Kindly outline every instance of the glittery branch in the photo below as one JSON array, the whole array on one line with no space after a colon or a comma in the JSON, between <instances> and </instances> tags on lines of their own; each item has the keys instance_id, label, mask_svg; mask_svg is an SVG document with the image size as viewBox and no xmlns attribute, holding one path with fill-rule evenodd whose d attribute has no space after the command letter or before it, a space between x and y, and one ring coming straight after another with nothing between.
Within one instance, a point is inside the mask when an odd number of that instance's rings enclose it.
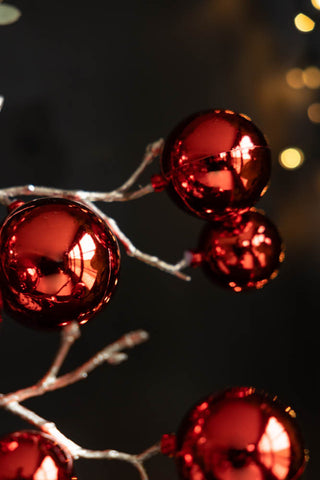
<instances>
[{"instance_id":1,"label":"glittery branch","mask_svg":"<svg viewBox=\"0 0 320 480\"><path fill-rule=\"evenodd\" d=\"M142 161L139 166L124 184L115 190L108 192L93 192L78 190L69 190L47 187L30 185L18 186L0 189L0 203L7 205L11 203L12 199L18 196L40 196L48 197L57 196L81 201L88 201L97 202L95 201L108 202L127 201L139 198L153 192L154 190L151 184L142 187L135 191L128 191L138 179L148 165L159 156L163 147L164 139L160 139L147 146Z\"/></svg>"},{"instance_id":2,"label":"glittery branch","mask_svg":"<svg viewBox=\"0 0 320 480\"><path fill-rule=\"evenodd\" d=\"M69 450L74 459L82 458L116 460L124 461L131 464L138 470L141 480L150 480L144 466L144 462L160 452L160 444L152 446L140 454L134 455L114 450L95 451L83 448L69 439L60 432L54 423L48 421L21 404L24 400L44 394L48 392L63 388L87 377L90 372L105 362L115 365L127 360L127 354L123 351L132 348L148 340L148 333L142 330L134 331L126 334L115 342L107 346L97 353L86 362L72 371L59 376L59 371L73 344L80 337L80 327L74 322L62 328L60 345L53 361L48 371L35 385L6 394L0 394L0 406L25 420L32 425L49 434L60 444ZM180 272L191 263L185 258L173 265L165 262L157 257L138 250L120 229L115 220L106 215L94 202L116 202L133 200L154 192L153 186L149 184L136 190L130 190L146 168L154 159L160 155L163 148L164 141L161 139L148 145L141 163L128 180L115 190L110 192L90 192L78 190L68 190L30 185L12 187L0 189L0 203L7 206L11 204L13 200L20 196L45 197L62 197L82 203L99 216L123 245L127 254L149 265L185 280L190 280L190 277ZM2 97L0 97L0 111L2 104Z\"/></svg>"},{"instance_id":3,"label":"glittery branch","mask_svg":"<svg viewBox=\"0 0 320 480\"><path fill-rule=\"evenodd\" d=\"M179 278L187 281L191 280L190 276L181 273L181 270L189 266L190 263L184 258L176 264L170 264L160 259L156 256L145 253L136 248L131 241L120 229L115 220L108 216L92 202L113 202L133 200L154 192L153 186L149 184L135 191L129 191L148 165L160 155L164 144L163 138L147 145L142 161L138 167L125 183L115 190L110 192L90 192L78 190L68 190L30 185L12 187L8 188L0 189L0 204L9 205L16 196L53 197L62 197L81 202L101 217L124 247L128 255L135 258L140 261Z\"/></svg>"},{"instance_id":4,"label":"glittery branch","mask_svg":"<svg viewBox=\"0 0 320 480\"><path fill-rule=\"evenodd\" d=\"M116 222L113 218L109 217L96 206L96 205L89 201L86 201L85 204L99 216L102 218L125 248L127 254L149 265L157 268L168 273L178 277L179 278L187 281L191 281L191 277L180 272L180 270L187 267L190 263L184 257L181 261L174 265L170 264L159 259L158 257L147 254L138 250L124 233L120 229Z\"/></svg>"},{"instance_id":5,"label":"glittery branch","mask_svg":"<svg viewBox=\"0 0 320 480\"><path fill-rule=\"evenodd\" d=\"M80 335L79 331L74 322L62 330L60 347L50 368L44 377L35 385L4 395L0 396L0 407L5 407L12 402L21 402L29 398L40 396L48 392L63 388L87 377L89 373L102 364L106 362L116 365L127 359L127 355L121 350L130 349L148 340L149 336L147 332L143 330L139 330L128 333L115 342L107 346L92 357L86 362L72 371L59 377L56 376L73 343Z\"/></svg>"},{"instance_id":6,"label":"glittery branch","mask_svg":"<svg viewBox=\"0 0 320 480\"><path fill-rule=\"evenodd\" d=\"M140 454L135 455L126 453L111 449L98 451L83 448L68 438L58 429L54 423L48 421L29 409L21 405L16 400L6 405L5 408L20 417L49 435L53 438L62 446L68 449L74 460L81 458L115 460L124 461L131 464L138 470L141 480L150 480L143 464L144 462L160 452L160 447L159 443L152 446Z\"/></svg>"},{"instance_id":7,"label":"glittery branch","mask_svg":"<svg viewBox=\"0 0 320 480\"><path fill-rule=\"evenodd\" d=\"M106 362L113 364L118 364L127 359L127 355L122 351L134 347L148 340L148 333L143 330L138 330L125 334L115 342L105 347L86 362L72 371L57 378L59 371L72 345L80 337L80 330L78 324L74 322L63 328L61 335L61 342L52 364L48 371L37 384L5 395L0 394L0 406L18 416L34 426L49 434L60 444L69 450L74 459L82 458L116 460L129 462L138 470L141 480L149 480L143 462L160 452L160 448L158 444L137 455L133 455L113 450L94 451L82 448L60 432L54 423L48 421L19 403L29 398L42 395L47 392L65 387L87 377L89 373L100 365Z\"/></svg>"}]
</instances>

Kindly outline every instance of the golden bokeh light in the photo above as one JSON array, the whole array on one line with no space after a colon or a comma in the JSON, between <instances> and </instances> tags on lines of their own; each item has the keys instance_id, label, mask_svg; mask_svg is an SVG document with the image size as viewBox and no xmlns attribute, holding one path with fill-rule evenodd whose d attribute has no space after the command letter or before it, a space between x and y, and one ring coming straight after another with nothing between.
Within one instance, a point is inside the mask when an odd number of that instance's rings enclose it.
<instances>
[{"instance_id":1,"label":"golden bokeh light","mask_svg":"<svg viewBox=\"0 0 320 480\"><path fill-rule=\"evenodd\" d=\"M297 29L302 32L310 32L314 29L315 25L315 23L311 18L306 15L302 13L300 13L294 18L294 22Z\"/></svg>"},{"instance_id":2,"label":"golden bokeh light","mask_svg":"<svg viewBox=\"0 0 320 480\"><path fill-rule=\"evenodd\" d=\"M311 0L311 2L314 8L317 8L315 9L320 10L320 0Z\"/></svg>"},{"instance_id":3,"label":"golden bokeh light","mask_svg":"<svg viewBox=\"0 0 320 480\"><path fill-rule=\"evenodd\" d=\"M320 123L320 103L312 103L308 108L308 112L307 110L308 116L310 121L314 123Z\"/></svg>"},{"instance_id":4,"label":"golden bokeh light","mask_svg":"<svg viewBox=\"0 0 320 480\"><path fill-rule=\"evenodd\" d=\"M295 169L299 167L303 164L304 160L304 154L301 149L300 149L296 147L291 147L282 151L279 156L279 162L282 167L288 169Z\"/></svg>"},{"instance_id":5,"label":"golden bokeh light","mask_svg":"<svg viewBox=\"0 0 320 480\"><path fill-rule=\"evenodd\" d=\"M320 70L318 67L314 66L310 66L303 71L303 81L305 85L309 88L314 89L316 89L320 87Z\"/></svg>"},{"instance_id":6,"label":"golden bokeh light","mask_svg":"<svg viewBox=\"0 0 320 480\"><path fill-rule=\"evenodd\" d=\"M287 72L286 77L287 84L292 88L296 89L300 89L304 87L303 70L299 68L293 68Z\"/></svg>"}]
</instances>

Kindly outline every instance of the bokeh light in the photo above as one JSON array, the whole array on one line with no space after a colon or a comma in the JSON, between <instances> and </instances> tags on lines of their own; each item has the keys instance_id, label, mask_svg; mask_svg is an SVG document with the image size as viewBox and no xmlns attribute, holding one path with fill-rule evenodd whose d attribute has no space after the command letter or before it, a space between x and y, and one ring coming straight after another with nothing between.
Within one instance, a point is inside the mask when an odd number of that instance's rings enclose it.
<instances>
[{"instance_id":1,"label":"bokeh light","mask_svg":"<svg viewBox=\"0 0 320 480\"><path fill-rule=\"evenodd\" d=\"M303 79L304 83L307 87L312 89L316 89L320 87L320 70L318 67L314 66L310 66L303 71Z\"/></svg>"},{"instance_id":2,"label":"bokeh light","mask_svg":"<svg viewBox=\"0 0 320 480\"><path fill-rule=\"evenodd\" d=\"M279 162L282 167L286 169L295 169L299 167L303 164L304 160L304 154L301 149L300 149L296 147L291 147L282 151L279 156Z\"/></svg>"},{"instance_id":3,"label":"bokeh light","mask_svg":"<svg viewBox=\"0 0 320 480\"><path fill-rule=\"evenodd\" d=\"M303 70L300 68L293 68L287 72L286 77L287 84L292 88L296 89L300 89L304 87Z\"/></svg>"},{"instance_id":4,"label":"bokeh light","mask_svg":"<svg viewBox=\"0 0 320 480\"><path fill-rule=\"evenodd\" d=\"M312 104L308 107L308 111L307 111L310 121L314 123L320 123L320 103L317 102Z\"/></svg>"},{"instance_id":5,"label":"bokeh light","mask_svg":"<svg viewBox=\"0 0 320 480\"><path fill-rule=\"evenodd\" d=\"M315 8L319 10L320 10L320 0L311 0L311 2L314 8Z\"/></svg>"},{"instance_id":6,"label":"bokeh light","mask_svg":"<svg viewBox=\"0 0 320 480\"><path fill-rule=\"evenodd\" d=\"M315 26L315 22L309 17L304 14L300 13L294 18L294 22L297 29L302 32L309 32L313 30Z\"/></svg>"}]
</instances>

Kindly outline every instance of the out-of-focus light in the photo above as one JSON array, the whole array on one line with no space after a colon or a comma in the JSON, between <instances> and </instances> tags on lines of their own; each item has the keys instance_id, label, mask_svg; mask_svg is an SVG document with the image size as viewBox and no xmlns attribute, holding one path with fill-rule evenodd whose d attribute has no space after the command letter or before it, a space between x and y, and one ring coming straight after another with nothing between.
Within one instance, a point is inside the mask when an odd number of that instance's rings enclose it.
<instances>
[{"instance_id":1,"label":"out-of-focus light","mask_svg":"<svg viewBox=\"0 0 320 480\"><path fill-rule=\"evenodd\" d=\"M308 116L310 121L314 123L320 123L320 103L312 103L308 108L308 112L307 110Z\"/></svg>"},{"instance_id":2,"label":"out-of-focus light","mask_svg":"<svg viewBox=\"0 0 320 480\"><path fill-rule=\"evenodd\" d=\"M4 101L4 97L2 96L0 96L0 112L3 106Z\"/></svg>"},{"instance_id":3,"label":"out-of-focus light","mask_svg":"<svg viewBox=\"0 0 320 480\"><path fill-rule=\"evenodd\" d=\"M304 14L300 13L294 18L294 22L297 29L302 32L309 32L313 30L315 25L315 23L311 18Z\"/></svg>"},{"instance_id":4,"label":"out-of-focus light","mask_svg":"<svg viewBox=\"0 0 320 480\"><path fill-rule=\"evenodd\" d=\"M319 10L320 10L320 0L311 0L311 2L314 8L315 8Z\"/></svg>"},{"instance_id":5,"label":"out-of-focus light","mask_svg":"<svg viewBox=\"0 0 320 480\"><path fill-rule=\"evenodd\" d=\"M297 168L303 164L304 160L304 156L303 152L299 148L293 147L284 150L280 153L279 157L279 161L282 167L286 168L287 169L293 169Z\"/></svg>"},{"instance_id":6,"label":"out-of-focus light","mask_svg":"<svg viewBox=\"0 0 320 480\"><path fill-rule=\"evenodd\" d=\"M303 73L303 79L304 83L307 87L312 89L316 89L320 87L320 70L318 67L314 66L309 66L311 67L306 68Z\"/></svg>"},{"instance_id":7,"label":"out-of-focus light","mask_svg":"<svg viewBox=\"0 0 320 480\"><path fill-rule=\"evenodd\" d=\"M286 77L287 84L292 88L296 89L300 89L304 87L303 73L304 73L302 69L298 68L293 68L287 72Z\"/></svg>"}]
</instances>

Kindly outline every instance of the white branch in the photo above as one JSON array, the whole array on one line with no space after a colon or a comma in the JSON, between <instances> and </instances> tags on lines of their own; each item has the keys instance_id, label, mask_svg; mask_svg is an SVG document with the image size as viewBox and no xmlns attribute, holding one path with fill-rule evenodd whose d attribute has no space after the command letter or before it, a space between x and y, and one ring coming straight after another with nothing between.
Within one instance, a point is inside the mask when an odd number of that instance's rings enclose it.
<instances>
[{"instance_id":1,"label":"white branch","mask_svg":"<svg viewBox=\"0 0 320 480\"><path fill-rule=\"evenodd\" d=\"M61 340L59 349L56 355L50 368L43 378L40 380L39 384L41 384L46 388L50 383L54 382L59 371L73 344L81 335L80 330L79 324L77 322L73 322L63 328L61 334Z\"/></svg>"},{"instance_id":2,"label":"white branch","mask_svg":"<svg viewBox=\"0 0 320 480\"><path fill-rule=\"evenodd\" d=\"M139 330L128 333L112 344L107 346L92 357L86 362L74 370L59 377L55 376L61 366L64 359L76 337L77 333L73 333L70 327L69 334L62 333L62 339L60 348L50 369L46 375L35 385L10 393L0 396L0 407L5 407L13 402L21 402L29 398L43 395L47 392L56 390L70 385L80 380L87 378L88 374L100 365L106 362L115 365L127 359L127 355L122 352L122 350L132 348L148 340L149 336L147 332L143 330Z\"/></svg>"},{"instance_id":3,"label":"white branch","mask_svg":"<svg viewBox=\"0 0 320 480\"><path fill-rule=\"evenodd\" d=\"M153 186L149 184L132 192L127 191L136 182L145 169L161 152L164 142L162 138L148 145L141 163L128 180L115 190L108 192L93 192L78 190L70 190L39 186L30 185L18 186L0 189L0 203L6 205L10 204L12 198L19 196L41 196L48 197L57 196L76 200L89 201L115 202L120 201L127 201L137 199L150 193L154 192ZM0 97L0 111L3 103L3 97Z\"/></svg>"},{"instance_id":4,"label":"white branch","mask_svg":"<svg viewBox=\"0 0 320 480\"><path fill-rule=\"evenodd\" d=\"M142 330L128 333L112 344L107 346L79 367L64 375L57 376L73 344L80 335L78 323L74 322L62 329L60 346L49 369L42 379L34 385L8 394L0 394L0 406L13 413L52 436L57 442L69 450L74 459L81 458L115 459L129 462L138 470L141 480L148 480L148 475L142 463L161 451L158 443L137 455L133 455L113 450L95 451L83 448L66 437L59 431L54 423L50 422L20 404L26 399L42 395L47 392L65 387L87 377L89 373L103 363L118 364L127 359L127 354L122 351L134 347L148 339L148 333ZM153 192L153 186L149 184L134 191L129 191L148 165L161 153L165 141L161 139L148 145L141 163L128 180L115 190L110 192L89 192L78 190L68 190L30 185L20 186L0 189L0 204L9 205L16 196L51 197L61 197L81 202L102 218L117 238L123 244L127 254L145 263L185 280L190 280L190 277L179 271L190 265L186 258L174 265L168 264L157 257L145 253L138 250L120 229L115 221L102 212L93 202L100 201L104 202L125 201L136 199ZM0 96L0 111L3 103L3 97Z\"/></svg>"},{"instance_id":5,"label":"white branch","mask_svg":"<svg viewBox=\"0 0 320 480\"><path fill-rule=\"evenodd\" d=\"M142 462L161 452L159 444L154 445L138 455L134 455L111 449L96 451L83 448L65 436L56 426L53 422L50 422L29 409L21 405L17 402L12 402L4 406L7 410L25 420L29 423L46 433L56 440L59 445L68 449L72 457L76 460L80 458L95 459L118 460L127 462L134 466L138 470L141 480L148 480L149 478Z\"/></svg>"},{"instance_id":6,"label":"white branch","mask_svg":"<svg viewBox=\"0 0 320 480\"><path fill-rule=\"evenodd\" d=\"M160 259L156 256L145 253L135 247L128 237L121 231L115 220L108 216L92 202L103 201L103 202L126 201L136 199L153 192L153 186L149 184L133 192L128 191L130 187L134 184L145 169L161 152L163 148L164 141L161 139L148 145L141 163L134 173L130 176L128 180L117 189L111 192L91 192L79 190L68 190L30 185L12 187L8 188L0 189L0 204L9 205L14 197L21 196L60 197L74 200L82 203L102 218L125 248L127 254L142 262L159 269L165 272L187 281L191 280L191 277L180 272L190 264L185 258L175 264L170 264Z\"/></svg>"},{"instance_id":7,"label":"white branch","mask_svg":"<svg viewBox=\"0 0 320 480\"><path fill-rule=\"evenodd\" d=\"M127 181L121 186L116 190L119 192L127 191L137 180L142 173L145 169L156 157L160 155L163 149L164 144L164 140L162 138L148 145L147 145L143 159L140 165Z\"/></svg>"},{"instance_id":8,"label":"white branch","mask_svg":"<svg viewBox=\"0 0 320 480\"><path fill-rule=\"evenodd\" d=\"M159 259L158 257L142 252L136 248L130 240L120 229L117 223L113 218L109 217L96 206L96 205L89 201L86 201L85 204L99 216L102 218L125 248L127 254L151 266L155 267L159 269L175 276L186 281L190 281L191 277L180 272L180 270L189 266L190 264L185 258L180 261L174 265L170 264Z\"/></svg>"},{"instance_id":9,"label":"white branch","mask_svg":"<svg viewBox=\"0 0 320 480\"><path fill-rule=\"evenodd\" d=\"M0 203L7 205L11 203L11 199L20 196L56 197L60 197L72 199L76 201L85 200L107 202L105 203L127 201L137 199L142 197L154 191L153 186L149 184L133 192L123 192L116 190L109 192L103 192L75 190L60 189L51 187L37 186L31 185L17 186L0 189Z\"/></svg>"}]
</instances>

